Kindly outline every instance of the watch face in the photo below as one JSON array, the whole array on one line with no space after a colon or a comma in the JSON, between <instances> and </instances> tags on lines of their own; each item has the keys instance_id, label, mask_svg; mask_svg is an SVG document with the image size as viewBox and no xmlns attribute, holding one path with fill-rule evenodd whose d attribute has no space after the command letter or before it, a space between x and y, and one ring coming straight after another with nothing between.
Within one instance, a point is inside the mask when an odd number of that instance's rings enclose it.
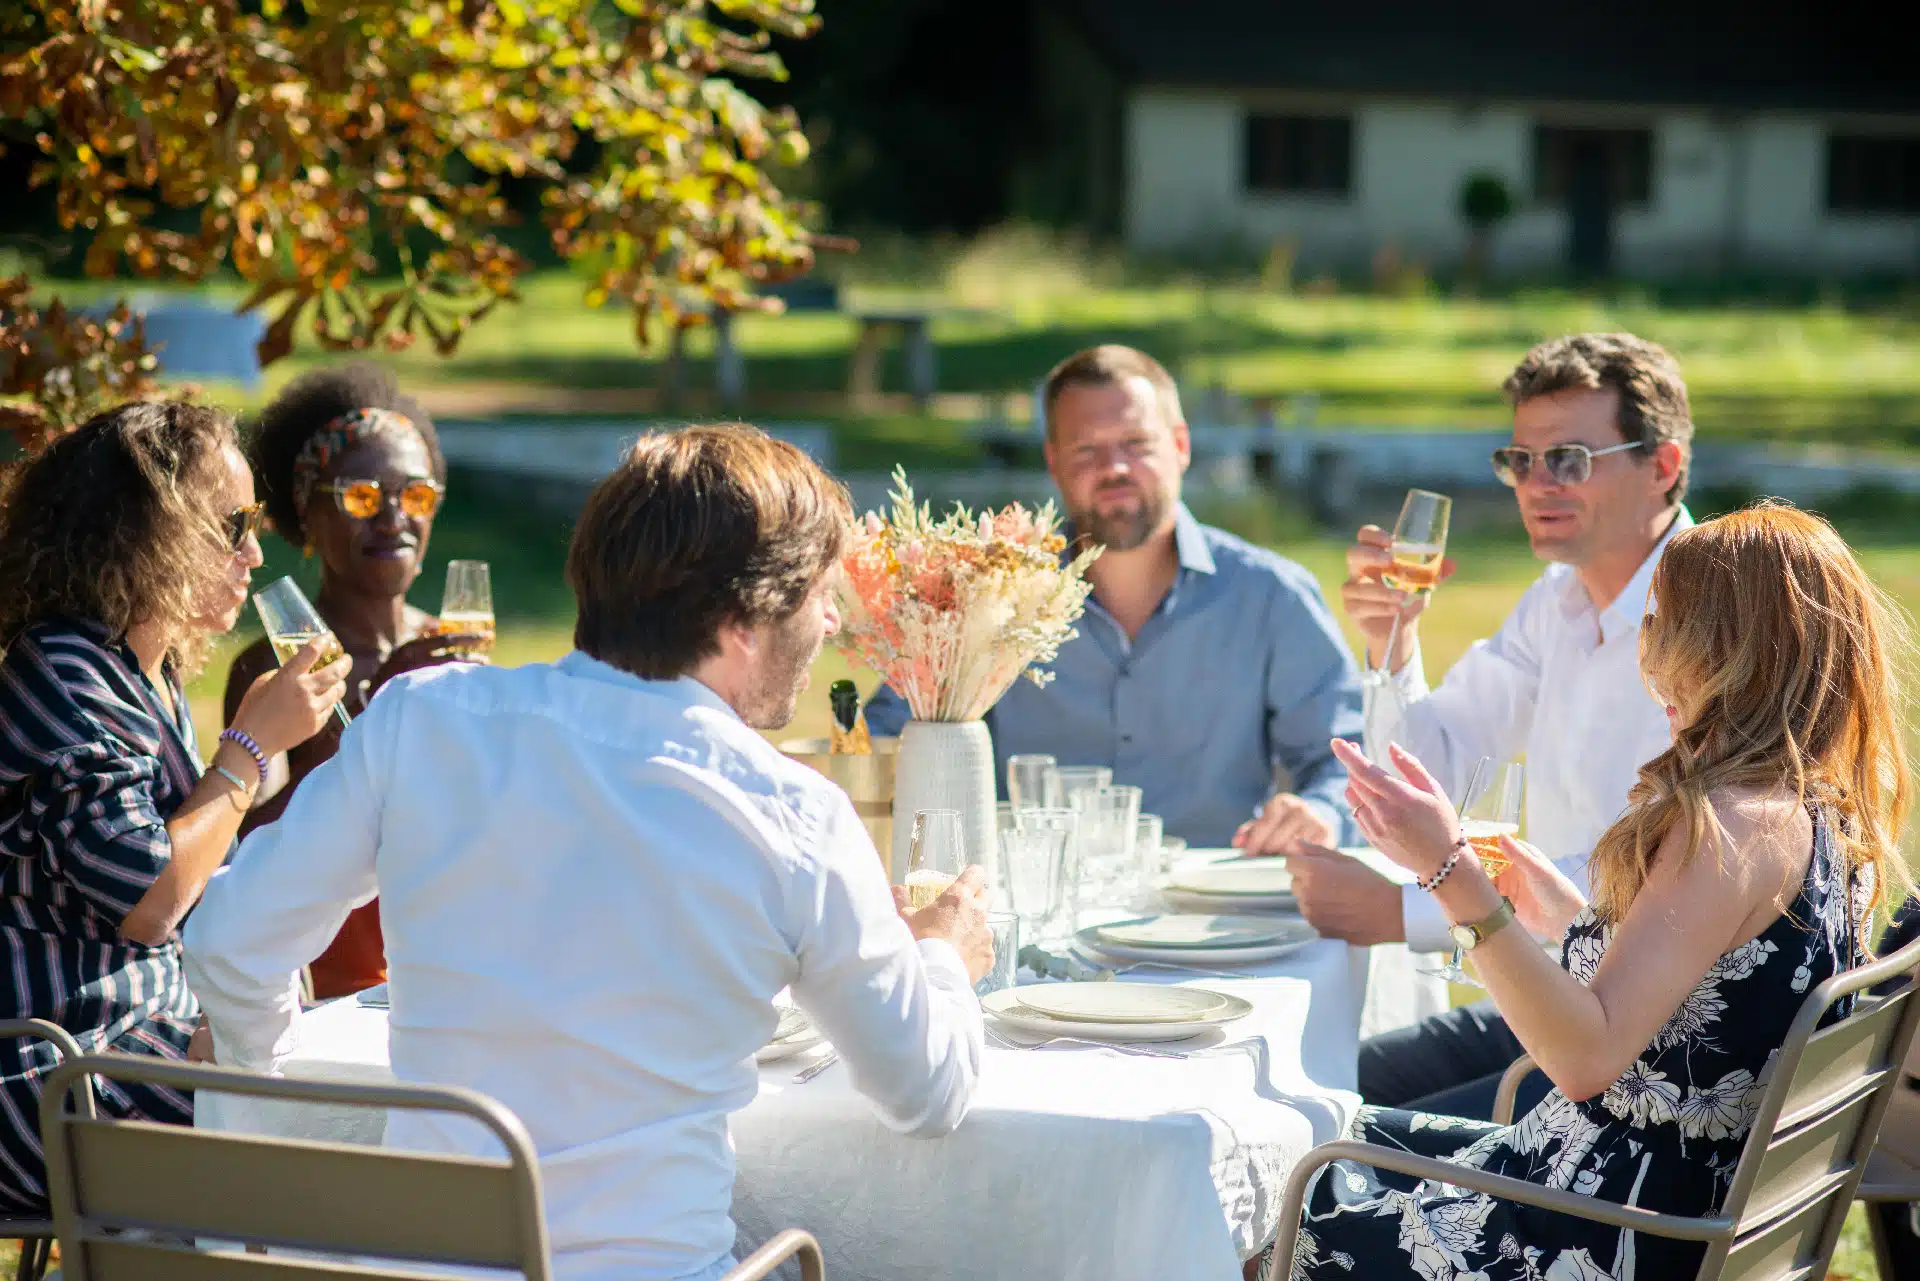
<instances>
[{"instance_id":1,"label":"watch face","mask_svg":"<svg viewBox=\"0 0 1920 1281\"><path fill-rule=\"evenodd\" d=\"M1475 931L1468 925L1454 925L1449 928L1449 933L1456 947L1462 950L1471 950L1478 940Z\"/></svg>"}]
</instances>

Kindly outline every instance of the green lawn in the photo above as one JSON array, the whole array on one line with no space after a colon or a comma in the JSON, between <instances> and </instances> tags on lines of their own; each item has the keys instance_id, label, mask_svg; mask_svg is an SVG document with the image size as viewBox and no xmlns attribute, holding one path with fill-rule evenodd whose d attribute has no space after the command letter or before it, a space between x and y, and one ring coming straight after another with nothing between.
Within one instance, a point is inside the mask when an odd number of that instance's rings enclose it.
<instances>
[{"instance_id":1,"label":"green lawn","mask_svg":"<svg viewBox=\"0 0 1920 1281\"><path fill-rule=\"evenodd\" d=\"M1253 280L1127 282L1128 273L1064 264L1039 247L1015 252L985 241L900 284L860 273L861 263L828 266L855 278L844 292L844 309L924 304L947 309L935 323L942 391L974 394L946 404L944 413L972 419L1003 404L1011 415L1025 414L1025 395L1053 361L1080 347L1105 340L1132 343L1155 353L1174 369L1191 396L1215 383L1250 397L1317 396L1320 422L1488 427L1504 421L1496 386L1524 349L1539 338L1580 330L1625 328L1666 343L1683 361L1702 434L1897 447L1920 445L1920 308L1910 294L1861 305L1666 301L1630 288L1604 297L1544 288L1485 298L1367 293L1314 294L1264 288ZM487 403L489 389L544 387L563 397L597 389L648 389L660 386L659 349L638 351L626 312L584 308L578 278L556 270L527 280L521 302L503 306L469 336L457 356L443 360L424 348L389 358L417 390L454 396L463 414ZM922 462L920 447L960 446L934 419L890 421L857 416L840 399L856 324L844 313L741 318L736 330L747 359L750 415L821 418L842 424L856 447L874 431L886 436L890 457ZM300 370L335 359L308 346L270 370L261 392L211 386L217 398L253 405ZM688 387L710 387L709 339L695 337ZM901 388L901 356L888 356L888 386ZM62 288L97 296L100 285Z\"/></svg>"}]
</instances>

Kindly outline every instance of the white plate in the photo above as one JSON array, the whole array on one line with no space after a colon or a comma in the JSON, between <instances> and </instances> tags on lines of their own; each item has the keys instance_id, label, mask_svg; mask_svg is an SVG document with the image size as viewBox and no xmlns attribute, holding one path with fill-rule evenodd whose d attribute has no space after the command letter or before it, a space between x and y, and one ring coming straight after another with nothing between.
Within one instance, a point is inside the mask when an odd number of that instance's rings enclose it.
<instances>
[{"instance_id":1,"label":"white plate","mask_svg":"<svg viewBox=\"0 0 1920 1281\"><path fill-rule=\"evenodd\" d=\"M1273 959L1287 954L1321 937L1303 919L1275 918L1275 924L1287 930L1286 938L1271 943L1245 947L1213 948L1132 946L1101 941L1095 928L1083 929L1074 937L1077 949L1105 962L1155 961L1189 965L1216 966L1246 964Z\"/></svg>"},{"instance_id":2,"label":"white plate","mask_svg":"<svg viewBox=\"0 0 1920 1281\"><path fill-rule=\"evenodd\" d=\"M1170 906L1182 912L1205 913L1229 913L1268 912L1298 915L1300 910L1297 898L1291 894L1257 895L1216 895L1177 890L1162 883L1159 892L1163 900Z\"/></svg>"},{"instance_id":3,"label":"white plate","mask_svg":"<svg viewBox=\"0 0 1920 1281\"><path fill-rule=\"evenodd\" d=\"M1212 949L1252 946L1288 940L1286 927L1272 918L1203 914L1172 914L1146 917L1095 926L1101 944Z\"/></svg>"},{"instance_id":4,"label":"white plate","mask_svg":"<svg viewBox=\"0 0 1920 1281\"><path fill-rule=\"evenodd\" d=\"M1127 1043L1168 1042L1188 1039L1210 1028L1226 1025L1252 1012L1253 1006L1243 999L1225 994L1229 1006L1216 1015L1191 1022L1175 1024L1109 1024L1053 1019L1027 1009L1022 1004L1022 988L1012 988L991 994L981 1000L982 1008L1009 1028L1025 1034L1042 1037L1066 1037Z\"/></svg>"},{"instance_id":5,"label":"white plate","mask_svg":"<svg viewBox=\"0 0 1920 1281\"><path fill-rule=\"evenodd\" d=\"M1047 1018L1077 1022L1124 1024L1198 1023L1227 1009L1230 1003L1225 995L1198 988L1106 982L1084 982L1080 983L1038 984L1022 989L1020 1007Z\"/></svg>"},{"instance_id":6,"label":"white plate","mask_svg":"<svg viewBox=\"0 0 1920 1281\"><path fill-rule=\"evenodd\" d=\"M1224 896L1291 894L1292 874L1281 858L1261 857L1175 869L1167 878L1168 887L1175 890Z\"/></svg>"}]
</instances>

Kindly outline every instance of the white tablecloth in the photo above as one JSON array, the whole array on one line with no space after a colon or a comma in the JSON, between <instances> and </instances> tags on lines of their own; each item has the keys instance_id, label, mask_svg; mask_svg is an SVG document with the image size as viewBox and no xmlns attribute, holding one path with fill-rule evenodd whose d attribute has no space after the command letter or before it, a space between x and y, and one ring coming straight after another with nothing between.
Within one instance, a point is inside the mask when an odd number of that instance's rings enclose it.
<instances>
[{"instance_id":1,"label":"white tablecloth","mask_svg":"<svg viewBox=\"0 0 1920 1281\"><path fill-rule=\"evenodd\" d=\"M987 1049L980 1086L968 1118L954 1135L934 1141L898 1138L876 1122L838 1064L804 1085L793 1078L812 1056L762 1066L758 1098L731 1121L739 1168L733 1207L741 1254L786 1226L804 1226L820 1237L835 1281L887 1281L916 1276L1104 1281L1226 1281L1275 1234L1284 1177L1301 1153L1340 1134L1358 1099L1351 1093L1363 1003L1382 1017L1411 1014L1423 1001L1405 948L1355 949L1323 939L1233 980L1136 970L1126 981L1188 982L1244 995L1256 1009L1210 1048L1183 1051L1178 1062L1089 1048ZM388 1080L386 1012L345 1001L304 1015L289 1074L339 1079ZM378 1142L384 1124L380 1113L267 1103L202 1093L197 1102L198 1125L288 1136Z\"/></svg>"}]
</instances>

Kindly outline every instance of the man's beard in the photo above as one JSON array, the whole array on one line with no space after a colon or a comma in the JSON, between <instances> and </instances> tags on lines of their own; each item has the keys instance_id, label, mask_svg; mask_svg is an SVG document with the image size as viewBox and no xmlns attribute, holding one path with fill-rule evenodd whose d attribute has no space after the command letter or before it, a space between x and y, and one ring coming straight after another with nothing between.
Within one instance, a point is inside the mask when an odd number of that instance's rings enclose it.
<instances>
[{"instance_id":1,"label":"man's beard","mask_svg":"<svg viewBox=\"0 0 1920 1281\"><path fill-rule=\"evenodd\" d=\"M1135 488L1141 504L1137 511L1101 515L1091 504L1088 509L1069 513L1075 535L1117 552L1129 551L1142 545L1164 519L1171 505L1171 500L1162 492Z\"/></svg>"},{"instance_id":2,"label":"man's beard","mask_svg":"<svg viewBox=\"0 0 1920 1281\"><path fill-rule=\"evenodd\" d=\"M798 697L806 677L823 646L823 638L802 611L771 631L768 651L741 710L742 717L753 729L778 731L790 723L796 713Z\"/></svg>"}]
</instances>

